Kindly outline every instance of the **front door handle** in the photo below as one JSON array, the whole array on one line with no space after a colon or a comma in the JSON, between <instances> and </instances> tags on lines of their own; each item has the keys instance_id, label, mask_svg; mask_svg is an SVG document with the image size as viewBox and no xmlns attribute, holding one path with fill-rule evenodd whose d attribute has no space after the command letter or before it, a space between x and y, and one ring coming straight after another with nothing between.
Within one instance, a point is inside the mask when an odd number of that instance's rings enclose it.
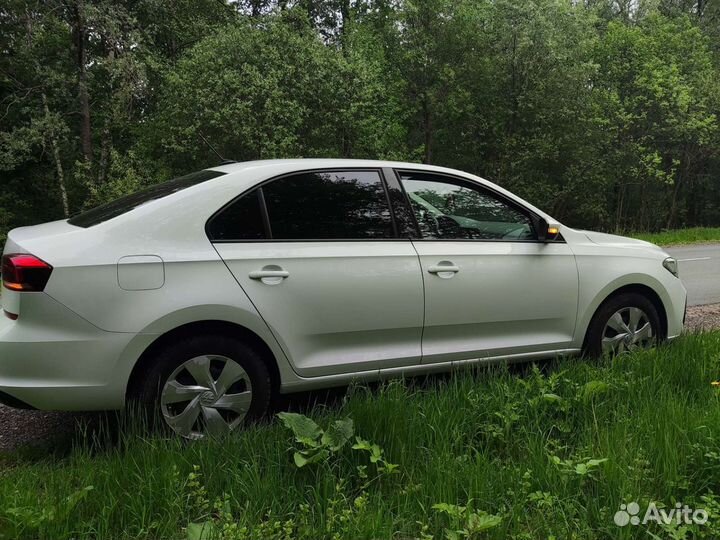
<instances>
[{"instance_id":1,"label":"front door handle","mask_svg":"<svg viewBox=\"0 0 720 540\"><path fill-rule=\"evenodd\" d=\"M449 261L440 261L437 265L433 265L428 268L428 272L442 278L449 278L453 276L460 271L460 268Z\"/></svg>"},{"instance_id":2,"label":"front door handle","mask_svg":"<svg viewBox=\"0 0 720 540\"><path fill-rule=\"evenodd\" d=\"M282 270L261 270L250 272L249 277L252 279L275 278L285 278L289 277L289 272Z\"/></svg>"},{"instance_id":3,"label":"front door handle","mask_svg":"<svg viewBox=\"0 0 720 540\"><path fill-rule=\"evenodd\" d=\"M269 285L275 285L280 283L285 279L289 277L289 272L275 265L264 266L261 270L252 271L249 273L249 277L255 280L259 280L263 283Z\"/></svg>"}]
</instances>

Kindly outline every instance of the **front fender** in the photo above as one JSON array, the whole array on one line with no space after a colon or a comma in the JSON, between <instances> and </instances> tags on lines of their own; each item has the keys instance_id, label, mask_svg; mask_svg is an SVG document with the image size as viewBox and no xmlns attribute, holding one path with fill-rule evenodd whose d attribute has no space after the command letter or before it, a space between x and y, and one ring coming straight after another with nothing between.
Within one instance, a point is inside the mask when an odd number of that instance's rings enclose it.
<instances>
[{"instance_id":1,"label":"front fender","mask_svg":"<svg viewBox=\"0 0 720 540\"><path fill-rule=\"evenodd\" d=\"M668 326L668 337L674 337L682 331L682 322L685 304L686 293L681 281L662 267L662 261L655 258L645 258L620 256L614 257L602 257L582 256L576 258L580 277L579 290L578 322L576 326L574 340L578 347L582 345L591 320L600 305L616 291L626 286L639 285L647 287L653 291L661 301Z\"/></svg>"}]
</instances>

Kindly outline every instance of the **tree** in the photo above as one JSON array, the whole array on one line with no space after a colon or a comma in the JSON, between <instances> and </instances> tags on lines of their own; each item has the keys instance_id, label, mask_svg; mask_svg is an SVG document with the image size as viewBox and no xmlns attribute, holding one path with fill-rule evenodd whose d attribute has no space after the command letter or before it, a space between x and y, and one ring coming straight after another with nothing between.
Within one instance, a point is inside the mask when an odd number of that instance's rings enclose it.
<instances>
[{"instance_id":1,"label":"tree","mask_svg":"<svg viewBox=\"0 0 720 540\"><path fill-rule=\"evenodd\" d=\"M693 178L708 165L707 161L716 151L712 143L716 140L718 128L717 105L717 85L713 78L713 65L707 42L697 28L685 17L669 19L659 15L646 18L641 26L628 26L612 22L598 48L597 57L601 69L594 83L602 100L602 116L612 137L607 156L617 175L615 229L631 227L645 228L674 227L689 216L679 216L679 204L684 195L692 197ZM697 209L691 218L697 221ZM658 213L657 207L664 208L664 212Z\"/></svg>"},{"instance_id":2,"label":"tree","mask_svg":"<svg viewBox=\"0 0 720 540\"><path fill-rule=\"evenodd\" d=\"M0 229L58 218L154 182L217 163L216 157L201 140L201 134L230 159L306 156L388 158L440 164L475 172L509 188L571 225L612 230L645 229L720 224L720 3L703 0L527 0L191 0L5 0L0 10Z\"/></svg>"}]
</instances>

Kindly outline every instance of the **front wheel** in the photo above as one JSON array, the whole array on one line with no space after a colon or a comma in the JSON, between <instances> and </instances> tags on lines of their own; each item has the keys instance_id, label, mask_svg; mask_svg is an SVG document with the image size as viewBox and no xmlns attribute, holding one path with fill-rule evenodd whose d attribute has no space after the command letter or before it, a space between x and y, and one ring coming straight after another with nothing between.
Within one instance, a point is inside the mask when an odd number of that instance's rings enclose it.
<instances>
[{"instance_id":1,"label":"front wheel","mask_svg":"<svg viewBox=\"0 0 720 540\"><path fill-rule=\"evenodd\" d=\"M161 352L134 396L150 417L162 423L180 436L191 439L199 439L206 435L221 436L264 414L269 404L271 393L271 383L267 367L255 350L241 341L221 335L203 335L176 342Z\"/></svg>"},{"instance_id":2,"label":"front wheel","mask_svg":"<svg viewBox=\"0 0 720 540\"><path fill-rule=\"evenodd\" d=\"M656 309L652 302L644 296L636 293L625 293L611 298L601 305L591 321L586 340L586 353L592 357L600 357L604 355L614 356L622 353L655 346L662 338L660 320Z\"/></svg>"}]
</instances>

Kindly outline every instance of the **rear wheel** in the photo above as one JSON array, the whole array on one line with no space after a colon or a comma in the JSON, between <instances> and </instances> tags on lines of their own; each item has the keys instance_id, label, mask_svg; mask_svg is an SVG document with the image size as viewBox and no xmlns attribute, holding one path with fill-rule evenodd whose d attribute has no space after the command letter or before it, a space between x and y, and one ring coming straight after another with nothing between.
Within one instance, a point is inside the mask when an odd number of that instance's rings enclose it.
<instances>
[{"instance_id":1,"label":"rear wheel","mask_svg":"<svg viewBox=\"0 0 720 540\"><path fill-rule=\"evenodd\" d=\"M586 352L589 356L598 357L605 355L616 355L640 349L653 347L662 339L660 319L656 309L652 302L645 296L635 293L623 293L609 299L600 306L591 321L586 340Z\"/></svg>"},{"instance_id":2,"label":"rear wheel","mask_svg":"<svg viewBox=\"0 0 720 540\"><path fill-rule=\"evenodd\" d=\"M180 436L191 439L199 439L206 435L221 436L266 413L271 394L271 383L268 369L259 354L241 341L221 335L206 335L189 338L173 344L162 351L137 390L135 398L156 422L160 422Z\"/></svg>"}]
</instances>

